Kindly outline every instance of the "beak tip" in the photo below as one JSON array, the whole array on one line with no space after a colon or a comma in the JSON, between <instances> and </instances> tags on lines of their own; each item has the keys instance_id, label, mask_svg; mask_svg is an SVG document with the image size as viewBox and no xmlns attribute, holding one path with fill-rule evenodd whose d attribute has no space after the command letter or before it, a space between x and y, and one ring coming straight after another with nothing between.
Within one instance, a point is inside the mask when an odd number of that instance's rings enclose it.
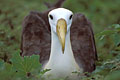
<instances>
[{"instance_id":1,"label":"beak tip","mask_svg":"<svg viewBox=\"0 0 120 80\"><path fill-rule=\"evenodd\" d=\"M64 54L64 49L62 49L62 53Z\"/></svg>"}]
</instances>

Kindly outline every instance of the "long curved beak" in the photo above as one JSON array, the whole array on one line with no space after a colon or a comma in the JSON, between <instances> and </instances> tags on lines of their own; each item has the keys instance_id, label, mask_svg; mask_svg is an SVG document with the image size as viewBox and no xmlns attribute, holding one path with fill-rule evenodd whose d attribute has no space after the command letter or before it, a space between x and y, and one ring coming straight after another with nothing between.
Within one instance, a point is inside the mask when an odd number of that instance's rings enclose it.
<instances>
[{"instance_id":1,"label":"long curved beak","mask_svg":"<svg viewBox=\"0 0 120 80\"><path fill-rule=\"evenodd\" d=\"M62 18L58 20L57 23L57 29L56 27L57 34L61 44L62 48L62 51L64 55L65 45L65 40L67 29L67 24L65 20L66 19L62 19Z\"/></svg>"}]
</instances>

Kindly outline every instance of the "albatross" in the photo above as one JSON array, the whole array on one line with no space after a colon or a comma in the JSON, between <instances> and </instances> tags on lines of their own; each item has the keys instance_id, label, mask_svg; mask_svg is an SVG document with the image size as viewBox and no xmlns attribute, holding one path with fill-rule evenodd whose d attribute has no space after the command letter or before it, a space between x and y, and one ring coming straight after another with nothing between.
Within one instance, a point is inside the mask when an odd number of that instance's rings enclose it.
<instances>
[{"instance_id":1,"label":"albatross","mask_svg":"<svg viewBox=\"0 0 120 80\"><path fill-rule=\"evenodd\" d=\"M53 76L52 78L64 77L68 76L72 77L76 77L76 75L71 74L72 72L77 71L82 72L80 73L87 72L91 72L95 70L95 62L97 59L97 54L92 26L90 22L83 14L79 13L74 13L73 15L73 12L67 9L63 8L59 8L62 3L58 1L65 1L63 0L59 0L57 1L61 4L59 6L55 6L46 11L42 12L38 12L34 11L30 12L28 16L27 15L23 21L22 27L21 46L21 56L30 56L34 54L40 55L40 62L43 66L42 65L43 69L50 69L50 71L46 72L45 75L49 75Z\"/></svg>"},{"instance_id":2,"label":"albatross","mask_svg":"<svg viewBox=\"0 0 120 80\"><path fill-rule=\"evenodd\" d=\"M49 12L48 17L49 22L51 30L51 48L50 57L48 61L44 67L44 69L51 69L50 71L45 74L48 74L55 77L61 77L65 76L64 77L68 76L72 74L72 72L79 71L83 71L82 68L80 68L75 60L72 49L70 38L70 29L72 22L72 18L73 14L70 10L63 8L56 8L58 9L53 9L53 10Z\"/></svg>"}]
</instances>

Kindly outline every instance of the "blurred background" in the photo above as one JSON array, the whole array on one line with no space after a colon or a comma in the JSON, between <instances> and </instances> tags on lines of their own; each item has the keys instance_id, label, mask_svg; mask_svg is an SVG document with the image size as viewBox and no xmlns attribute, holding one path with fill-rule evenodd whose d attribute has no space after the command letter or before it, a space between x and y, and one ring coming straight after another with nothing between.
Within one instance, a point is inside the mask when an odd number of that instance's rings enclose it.
<instances>
[{"instance_id":1,"label":"blurred background","mask_svg":"<svg viewBox=\"0 0 120 80\"><path fill-rule=\"evenodd\" d=\"M97 47L98 55L99 58L97 62L96 61L97 67L96 73L99 73L100 77L103 78L103 76L108 74L111 70L120 70L120 0L66 0L63 5L63 7L69 9L75 13L77 13L79 12L84 14L91 22L93 26L93 31L94 29L96 43ZM12 56L12 54L20 51L20 44L21 36L22 22L25 16L29 14L30 11L37 11L41 12L46 10L48 9L44 4L44 2L54 3L56 0L0 0L0 61L4 60L4 62L10 63L10 59ZM0 73L0 76L5 74ZM103 74L104 72L104 75L100 75Z\"/></svg>"}]
</instances>

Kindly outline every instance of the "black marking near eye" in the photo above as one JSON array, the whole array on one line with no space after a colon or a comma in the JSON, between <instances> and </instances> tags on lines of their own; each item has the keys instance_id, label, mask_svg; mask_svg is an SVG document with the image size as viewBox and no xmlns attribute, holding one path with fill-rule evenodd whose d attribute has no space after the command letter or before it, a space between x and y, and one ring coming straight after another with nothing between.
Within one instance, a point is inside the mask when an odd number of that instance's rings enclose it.
<instances>
[{"instance_id":1,"label":"black marking near eye","mask_svg":"<svg viewBox=\"0 0 120 80\"><path fill-rule=\"evenodd\" d=\"M70 15L69 19L72 19L73 15Z\"/></svg>"},{"instance_id":2,"label":"black marking near eye","mask_svg":"<svg viewBox=\"0 0 120 80\"><path fill-rule=\"evenodd\" d=\"M53 20L53 16L51 15L49 15L50 19Z\"/></svg>"}]
</instances>

